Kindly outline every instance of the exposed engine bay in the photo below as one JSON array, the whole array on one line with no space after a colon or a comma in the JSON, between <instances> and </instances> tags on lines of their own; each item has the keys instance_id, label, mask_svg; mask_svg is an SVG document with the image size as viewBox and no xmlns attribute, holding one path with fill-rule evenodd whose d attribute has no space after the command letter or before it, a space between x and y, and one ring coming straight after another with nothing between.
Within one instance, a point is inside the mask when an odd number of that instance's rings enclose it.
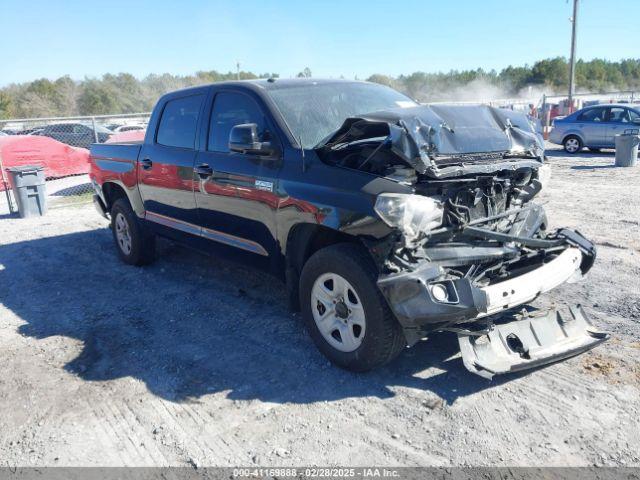
<instances>
[{"instance_id":1,"label":"exposed engine bay","mask_svg":"<svg viewBox=\"0 0 640 480\"><path fill-rule=\"evenodd\" d=\"M400 228L402 238L392 247L384 266L388 273L412 270L425 262L445 268L450 276L466 277L485 284L493 280L507 278L511 270L520 270L522 261L529 263L539 255L542 247L552 248L556 243L551 238L545 242L547 221L543 209L531 202L549 180L549 169L544 164L543 142L525 115L485 106L469 107L439 105L371 114L364 118L349 118L318 151L324 161L348 168L366 171L411 187L416 195L427 197L436 203L442 217L434 228L411 230ZM544 255L552 255L553 250L544 249Z\"/></svg>"},{"instance_id":2,"label":"exposed engine bay","mask_svg":"<svg viewBox=\"0 0 640 480\"><path fill-rule=\"evenodd\" d=\"M484 376L530 367L535 362L547 363L571 350L578 353L606 339L607 335L592 328L584 312L574 306L571 315L549 314L539 321L509 316L504 335L493 334L496 319L567 281L579 279L592 267L596 253L594 245L577 231L562 229L550 232L544 209L532 200L549 182L550 170L544 163L544 142L526 115L484 106L425 106L411 109L374 113L362 118L350 118L316 151L325 162L378 175L412 188L412 194L380 194L375 205L376 213L396 232L371 248L381 272L378 284L403 328L409 346L433 330L457 331L467 368ZM557 328L562 330L567 348L559 347L554 339L562 338ZM495 348L498 337L505 341L504 349ZM490 347L475 341L481 338L494 345Z\"/></svg>"},{"instance_id":3,"label":"exposed engine bay","mask_svg":"<svg viewBox=\"0 0 640 480\"><path fill-rule=\"evenodd\" d=\"M417 173L433 178L447 178L475 173L493 173L500 170L527 167L535 168L540 165L544 152L544 144L541 136L527 116L517 112L485 106L430 105L407 109L397 109L372 113L362 117L349 119L316 149L321 157L327 162L384 176L394 176L399 169L401 177L409 172L398 167L409 167Z\"/></svg>"}]
</instances>

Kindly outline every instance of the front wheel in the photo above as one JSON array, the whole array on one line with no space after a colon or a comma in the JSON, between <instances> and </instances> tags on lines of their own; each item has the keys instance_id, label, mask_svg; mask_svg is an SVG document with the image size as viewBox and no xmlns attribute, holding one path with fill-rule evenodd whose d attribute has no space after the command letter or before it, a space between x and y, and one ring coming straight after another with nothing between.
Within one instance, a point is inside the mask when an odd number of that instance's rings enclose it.
<instances>
[{"instance_id":1,"label":"front wheel","mask_svg":"<svg viewBox=\"0 0 640 480\"><path fill-rule=\"evenodd\" d=\"M564 149L567 153L573 154L577 153L582 150L583 144L580 138L572 135L565 138L563 143Z\"/></svg>"},{"instance_id":2,"label":"front wheel","mask_svg":"<svg viewBox=\"0 0 640 480\"><path fill-rule=\"evenodd\" d=\"M376 368L390 361L400 353L406 344L402 331L376 284L377 271L370 257L359 246L345 243L327 247L315 253L305 264L300 278L300 303L305 324L316 346L333 363L348 370L361 372Z\"/></svg>"}]
</instances>

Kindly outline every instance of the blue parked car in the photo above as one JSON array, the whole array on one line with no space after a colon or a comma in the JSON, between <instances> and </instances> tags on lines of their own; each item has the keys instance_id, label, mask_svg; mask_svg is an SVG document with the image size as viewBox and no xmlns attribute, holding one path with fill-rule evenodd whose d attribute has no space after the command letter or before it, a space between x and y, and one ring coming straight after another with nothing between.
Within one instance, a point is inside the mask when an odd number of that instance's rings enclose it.
<instances>
[{"instance_id":1,"label":"blue parked car","mask_svg":"<svg viewBox=\"0 0 640 480\"><path fill-rule=\"evenodd\" d=\"M578 153L585 147L592 151L597 151L601 148L615 148L615 135L624 133L626 129L640 129L640 107L636 108L626 104L606 104L592 106L579 110L568 116L554 121L554 126L549 137L549 141L556 144L563 145L565 151L572 154Z\"/></svg>"}]
</instances>

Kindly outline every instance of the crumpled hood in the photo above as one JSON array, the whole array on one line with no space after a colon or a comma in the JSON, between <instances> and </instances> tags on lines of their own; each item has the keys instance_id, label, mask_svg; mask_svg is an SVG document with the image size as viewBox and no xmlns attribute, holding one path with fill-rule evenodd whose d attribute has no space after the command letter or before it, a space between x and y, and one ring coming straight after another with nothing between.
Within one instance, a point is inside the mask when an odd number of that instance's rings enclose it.
<instances>
[{"instance_id":1,"label":"crumpled hood","mask_svg":"<svg viewBox=\"0 0 640 480\"><path fill-rule=\"evenodd\" d=\"M507 155L519 155L542 159L544 148L543 140L525 114L483 105L450 105L438 104L381 111L346 119L344 123L320 148L330 148L336 145L370 138L385 137L392 151L421 173L430 173L440 177L443 163L463 165L477 159L501 160Z\"/></svg>"}]
</instances>

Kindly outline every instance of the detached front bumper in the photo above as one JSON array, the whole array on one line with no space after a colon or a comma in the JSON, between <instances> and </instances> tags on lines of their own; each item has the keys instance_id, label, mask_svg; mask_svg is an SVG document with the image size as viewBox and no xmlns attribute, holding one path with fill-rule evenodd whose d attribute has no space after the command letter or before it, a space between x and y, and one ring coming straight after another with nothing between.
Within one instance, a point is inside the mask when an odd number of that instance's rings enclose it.
<instances>
[{"instance_id":1,"label":"detached front bumper","mask_svg":"<svg viewBox=\"0 0 640 480\"><path fill-rule=\"evenodd\" d=\"M513 308L531 301L541 294L551 290L574 277L580 277L590 269L595 257L595 246L576 231L561 230L556 233L556 239L564 249L552 260L522 274L484 287L474 285L469 278L443 279L443 267L427 261L413 271L394 274L379 278L378 285L403 328L408 345L412 345L432 331L448 329L461 332L458 336L465 366L471 371L489 379L496 373L504 373L534 367L576 355L595 346L608 338L607 334L595 330L580 307L572 308L570 317L554 311L542 315L512 314ZM456 325L473 322L488 316L496 317L485 323L489 328L477 332L471 329L461 331Z\"/></svg>"},{"instance_id":2,"label":"detached front bumper","mask_svg":"<svg viewBox=\"0 0 640 480\"><path fill-rule=\"evenodd\" d=\"M580 306L569 308L569 315L563 314L556 310L552 310L541 315L526 314L517 316L507 323L496 325L487 333L483 335L457 334L464 365L468 370L481 376L490 379L495 375L523 370L555 362L577 355L594 347L608 339L609 335L596 329L591 323Z\"/></svg>"},{"instance_id":3,"label":"detached front bumper","mask_svg":"<svg viewBox=\"0 0 640 480\"><path fill-rule=\"evenodd\" d=\"M592 266L595 255L595 249L592 244L578 233L573 231L561 231L566 242L566 248L553 260L525 273L502 282L483 287L473 285L470 278L442 279L443 267L426 262L414 270L394 274L382 277L378 280L378 285L395 315L403 327L407 341L410 345L422 338L425 333L458 324L472 322L486 316L497 314L531 301L539 295L560 285L575 276L580 276Z\"/></svg>"}]
</instances>

